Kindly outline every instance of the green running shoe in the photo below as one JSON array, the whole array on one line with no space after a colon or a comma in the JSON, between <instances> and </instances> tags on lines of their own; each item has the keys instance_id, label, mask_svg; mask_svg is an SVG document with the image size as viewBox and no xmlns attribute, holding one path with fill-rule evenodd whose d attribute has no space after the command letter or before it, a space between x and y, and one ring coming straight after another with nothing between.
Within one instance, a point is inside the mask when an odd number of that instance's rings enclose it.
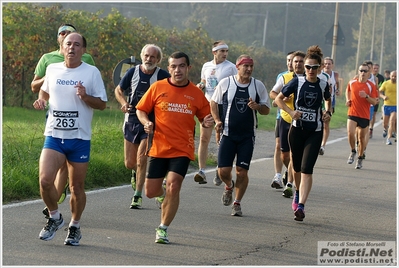
<instances>
[{"instance_id":1,"label":"green running shoe","mask_svg":"<svg viewBox=\"0 0 399 268\"><path fill-rule=\"evenodd\" d=\"M154 229L156 230L156 238L155 243L168 244L169 244L169 242L168 235L166 230L158 227L158 228Z\"/></svg>"},{"instance_id":2,"label":"green running shoe","mask_svg":"<svg viewBox=\"0 0 399 268\"><path fill-rule=\"evenodd\" d=\"M132 202L130 206L130 209L141 209L142 207L142 197L140 196L135 196L132 198Z\"/></svg>"}]
</instances>

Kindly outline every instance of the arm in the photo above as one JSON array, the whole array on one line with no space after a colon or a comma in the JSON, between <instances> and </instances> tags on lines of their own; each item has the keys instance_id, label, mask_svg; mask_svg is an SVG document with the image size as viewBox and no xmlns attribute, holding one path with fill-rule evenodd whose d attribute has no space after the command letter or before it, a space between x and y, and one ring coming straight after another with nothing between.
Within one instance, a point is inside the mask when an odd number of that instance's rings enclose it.
<instances>
[{"instance_id":1,"label":"arm","mask_svg":"<svg viewBox=\"0 0 399 268\"><path fill-rule=\"evenodd\" d=\"M324 101L325 112L323 113L322 120L325 121L330 121L332 114L332 105L331 98L328 99Z\"/></svg>"},{"instance_id":2,"label":"arm","mask_svg":"<svg viewBox=\"0 0 399 268\"><path fill-rule=\"evenodd\" d=\"M206 83L205 79L201 79L201 80L196 86L204 92L205 92L205 83Z\"/></svg>"},{"instance_id":3,"label":"arm","mask_svg":"<svg viewBox=\"0 0 399 268\"><path fill-rule=\"evenodd\" d=\"M269 114L270 110L270 108L265 105L262 105L257 103L250 98L249 99L248 106L253 110L257 110L260 114L265 115Z\"/></svg>"},{"instance_id":4,"label":"arm","mask_svg":"<svg viewBox=\"0 0 399 268\"><path fill-rule=\"evenodd\" d=\"M77 91L76 93L79 97L81 99L89 106L94 109L104 110L106 107L106 102L100 99L102 98L98 97L94 97L86 94L86 89L79 81L78 85L75 86L76 89L77 87Z\"/></svg>"},{"instance_id":5,"label":"arm","mask_svg":"<svg viewBox=\"0 0 399 268\"><path fill-rule=\"evenodd\" d=\"M351 94L349 90L350 89L350 85L348 83L348 85L345 92L346 102L345 106L346 105L348 107L352 106L351 105Z\"/></svg>"},{"instance_id":6,"label":"arm","mask_svg":"<svg viewBox=\"0 0 399 268\"><path fill-rule=\"evenodd\" d=\"M144 111L136 109L136 114L139 120L144 127L145 132L148 133L152 133L153 131L153 122L150 121L148 117L148 114Z\"/></svg>"},{"instance_id":7,"label":"arm","mask_svg":"<svg viewBox=\"0 0 399 268\"><path fill-rule=\"evenodd\" d=\"M219 110L218 103L214 102L216 101L211 100L210 104L211 108L211 112L213 119L215 123L215 128L216 132L222 132L222 128L223 124L220 118L219 114Z\"/></svg>"},{"instance_id":8,"label":"arm","mask_svg":"<svg viewBox=\"0 0 399 268\"><path fill-rule=\"evenodd\" d=\"M40 90L39 93L38 98L33 104L34 108L38 110L44 110L47 104L47 102L49 98L49 94L46 92L42 90Z\"/></svg>"},{"instance_id":9,"label":"arm","mask_svg":"<svg viewBox=\"0 0 399 268\"><path fill-rule=\"evenodd\" d=\"M335 79L336 85L336 93L335 91L336 96L340 96L340 87L339 78L339 74L336 72L334 72Z\"/></svg>"},{"instance_id":10,"label":"arm","mask_svg":"<svg viewBox=\"0 0 399 268\"><path fill-rule=\"evenodd\" d=\"M34 78L31 83L31 89L33 93L37 93L39 92L42 85L44 81L44 77L40 77L36 75L35 74Z\"/></svg>"},{"instance_id":11,"label":"arm","mask_svg":"<svg viewBox=\"0 0 399 268\"><path fill-rule=\"evenodd\" d=\"M275 102L278 106L281 109L288 113L294 121L295 120L300 119L302 112L290 109L287 105L284 100L285 97L283 93L281 91L277 96L275 100Z\"/></svg>"},{"instance_id":12,"label":"arm","mask_svg":"<svg viewBox=\"0 0 399 268\"><path fill-rule=\"evenodd\" d=\"M114 91L116 100L121 104L121 110L123 113L127 113L131 109L131 105L128 103L127 102L125 98L121 87L118 85L115 89Z\"/></svg>"}]
</instances>

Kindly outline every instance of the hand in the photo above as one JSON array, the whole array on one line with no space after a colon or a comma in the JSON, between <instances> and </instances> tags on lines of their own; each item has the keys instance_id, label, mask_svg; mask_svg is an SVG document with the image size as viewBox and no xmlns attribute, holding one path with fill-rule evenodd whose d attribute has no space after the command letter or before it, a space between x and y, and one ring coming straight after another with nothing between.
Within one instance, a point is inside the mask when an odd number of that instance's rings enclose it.
<instances>
[{"instance_id":1,"label":"hand","mask_svg":"<svg viewBox=\"0 0 399 268\"><path fill-rule=\"evenodd\" d=\"M325 122L329 122L331 119L331 118L330 114L325 111L322 116L322 120Z\"/></svg>"},{"instance_id":2,"label":"hand","mask_svg":"<svg viewBox=\"0 0 399 268\"><path fill-rule=\"evenodd\" d=\"M222 133L223 130L222 125L223 125L221 121L219 121L215 123L215 127L214 127L216 132L218 133Z\"/></svg>"},{"instance_id":3,"label":"hand","mask_svg":"<svg viewBox=\"0 0 399 268\"><path fill-rule=\"evenodd\" d=\"M122 105L121 110L123 113L128 113L131 109L132 107L133 106L128 103L124 103L126 104Z\"/></svg>"},{"instance_id":4,"label":"hand","mask_svg":"<svg viewBox=\"0 0 399 268\"><path fill-rule=\"evenodd\" d=\"M47 102L46 104L46 100L42 99L37 99L33 104L34 108L38 110L44 110L46 106Z\"/></svg>"},{"instance_id":5,"label":"hand","mask_svg":"<svg viewBox=\"0 0 399 268\"><path fill-rule=\"evenodd\" d=\"M198 83L196 86L200 89L203 90L205 87L206 86L202 83Z\"/></svg>"},{"instance_id":6,"label":"hand","mask_svg":"<svg viewBox=\"0 0 399 268\"><path fill-rule=\"evenodd\" d=\"M351 100L347 100L346 102L346 106L349 107L351 106Z\"/></svg>"},{"instance_id":7,"label":"hand","mask_svg":"<svg viewBox=\"0 0 399 268\"><path fill-rule=\"evenodd\" d=\"M77 85L74 87L77 88L76 94L80 97L79 98L83 100L86 96L87 96L85 87L82 85L80 81L79 81Z\"/></svg>"},{"instance_id":8,"label":"hand","mask_svg":"<svg viewBox=\"0 0 399 268\"><path fill-rule=\"evenodd\" d=\"M366 98L367 95L365 91L361 90L363 91L359 91L359 96L362 98Z\"/></svg>"},{"instance_id":9,"label":"hand","mask_svg":"<svg viewBox=\"0 0 399 268\"><path fill-rule=\"evenodd\" d=\"M247 105L253 110L259 110L261 107L262 106L251 99L253 98L249 98L249 101Z\"/></svg>"},{"instance_id":10,"label":"hand","mask_svg":"<svg viewBox=\"0 0 399 268\"><path fill-rule=\"evenodd\" d=\"M146 133L152 133L153 131L153 123L150 121L149 121L144 125L144 129Z\"/></svg>"},{"instance_id":11,"label":"hand","mask_svg":"<svg viewBox=\"0 0 399 268\"><path fill-rule=\"evenodd\" d=\"M301 118L302 114L303 113L297 110L295 110L290 113L290 114L293 120L297 120Z\"/></svg>"},{"instance_id":12,"label":"hand","mask_svg":"<svg viewBox=\"0 0 399 268\"><path fill-rule=\"evenodd\" d=\"M207 114L209 115L205 116L202 122L202 126L206 128L212 127L214 124L214 120L211 114Z\"/></svg>"}]
</instances>

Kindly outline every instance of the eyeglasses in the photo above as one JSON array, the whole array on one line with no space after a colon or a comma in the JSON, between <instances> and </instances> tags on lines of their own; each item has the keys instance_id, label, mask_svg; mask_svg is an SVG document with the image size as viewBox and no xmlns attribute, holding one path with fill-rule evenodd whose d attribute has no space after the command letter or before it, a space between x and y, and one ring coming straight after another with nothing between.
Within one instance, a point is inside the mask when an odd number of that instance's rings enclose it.
<instances>
[{"instance_id":1,"label":"eyeglasses","mask_svg":"<svg viewBox=\"0 0 399 268\"><path fill-rule=\"evenodd\" d=\"M305 65L305 68L309 70L312 69L312 70L316 70L321 66L317 64L318 65Z\"/></svg>"},{"instance_id":2,"label":"eyeglasses","mask_svg":"<svg viewBox=\"0 0 399 268\"><path fill-rule=\"evenodd\" d=\"M362 69L360 70L359 71L359 72L363 72L367 73L369 71L367 70Z\"/></svg>"}]
</instances>

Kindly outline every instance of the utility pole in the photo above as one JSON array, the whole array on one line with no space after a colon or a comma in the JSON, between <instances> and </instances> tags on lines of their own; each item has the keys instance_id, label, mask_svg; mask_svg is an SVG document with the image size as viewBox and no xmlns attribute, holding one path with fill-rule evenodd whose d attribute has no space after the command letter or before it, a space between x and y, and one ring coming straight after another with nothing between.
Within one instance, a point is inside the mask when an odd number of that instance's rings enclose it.
<instances>
[{"instance_id":1,"label":"utility pole","mask_svg":"<svg viewBox=\"0 0 399 268\"><path fill-rule=\"evenodd\" d=\"M265 47L266 35L267 26L268 16L268 9L265 16L264 25L263 39L262 46Z\"/></svg>"},{"instance_id":2,"label":"utility pole","mask_svg":"<svg viewBox=\"0 0 399 268\"><path fill-rule=\"evenodd\" d=\"M337 43L338 36L337 38L338 32L338 16L339 4L337 1L336 6L335 14L334 25L333 36L332 45L332 49L331 58L334 59L335 65L336 63L336 58L335 56Z\"/></svg>"},{"instance_id":3,"label":"utility pole","mask_svg":"<svg viewBox=\"0 0 399 268\"><path fill-rule=\"evenodd\" d=\"M360 51L360 44L362 28L362 24L364 8L364 3L363 1L362 6L360 20L359 27L359 31L358 44L357 48L356 63L355 69L357 70L358 66L359 57Z\"/></svg>"},{"instance_id":4,"label":"utility pole","mask_svg":"<svg viewBox=\"0 0 399 268\"><path fill-rule=\"evenodd\" d=\"M283 53L287 53L286 48L286 38L287 32L288 16L288 3L286 3L286 8L285 23L284 35L283 44Z\"/></svg>"},{"instance_id":5,"label":"utility pole","mask_svg":"<svg viewBox=\"0 0 399 268\"><path fill-rule=\"evenodd\" d=\"M384 49L384 40L385 28L385 24L386 8L386 4L384 4L383 11L384 12L382 17L383 19L382 36L381 44L380 61L380 68L382 68L383 53Z\"/></svg>"},{"instance_id":6,"label":"utility pole","mask_svg":"<svg viewBox=\"0 0 399 268\"><path fill-rule=\"evenodd\" d=\"M375 27L376 11L376 2L374 6L374 10L373 27L372 31L371 46L370 57L370 61L373 61L373 57L374 43Z\"/></svg>"}]
</instances>

